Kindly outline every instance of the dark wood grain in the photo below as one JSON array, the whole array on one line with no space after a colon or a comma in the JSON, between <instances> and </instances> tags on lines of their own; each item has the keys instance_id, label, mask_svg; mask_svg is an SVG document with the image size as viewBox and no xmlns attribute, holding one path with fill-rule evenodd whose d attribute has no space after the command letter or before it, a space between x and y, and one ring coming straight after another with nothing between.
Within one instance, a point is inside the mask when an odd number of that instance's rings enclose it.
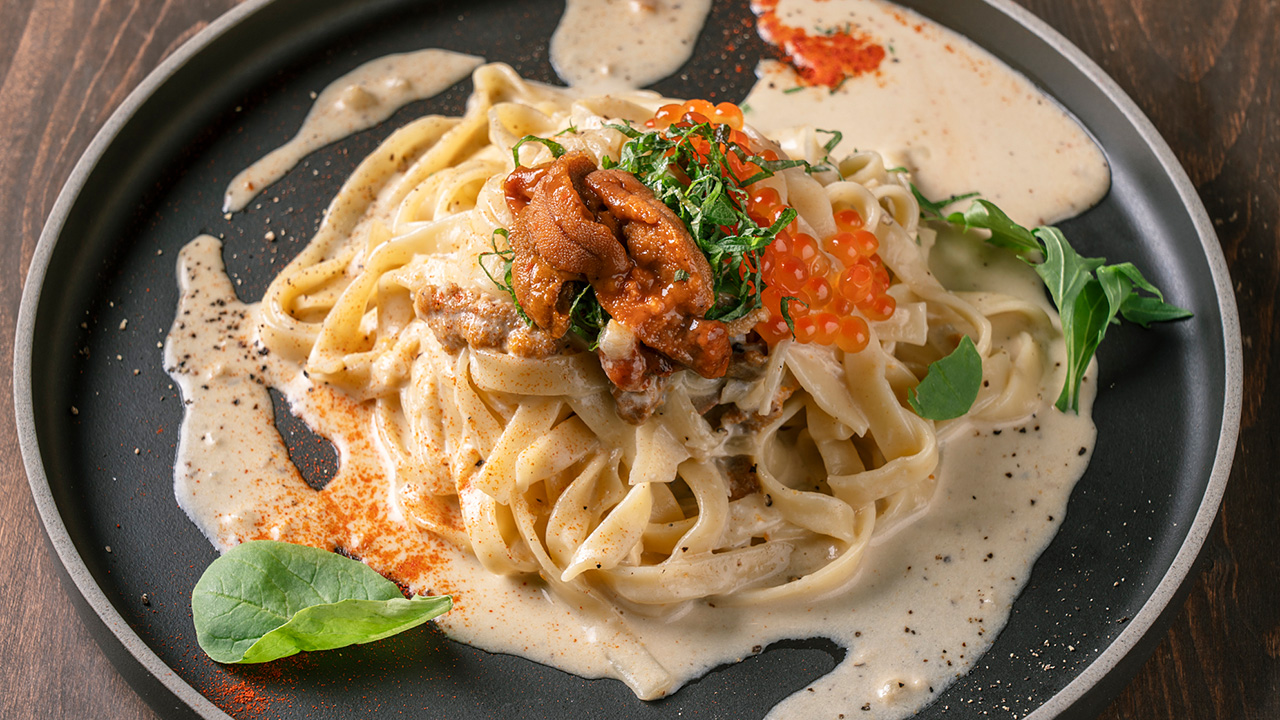
<instances>
[{"instance_id":1,"label":"dark wood grain","mask_svg":"<svg viewBox=\"0 0 1280 720\"><path fill-rule=\"evenodd\" d=\"M1280 495L1273 476L1280 465L1280 384L1280 358L1271 351L1277 328L1274 312L1280 259L1280 4L1267 0L1020 0L1094 58L1137 102L1168 141L1193 180L1213 220L1230 268L1242 317L1246 387L1241 439L1221 514L1207 545L1205 565L1180 615L1136 678L1102 716L1108 720L1150 718L1262 719L1280 717L1280 531ZM236 0L0 0L0 229L0 352L12 359L16 318L22 284L41 226L74 163L114 108L168 53L231 6ZM80 621L59 582L54 558L45 546L18 456L17 435L11 412L0 416L0 588L0 717L155 718L114 670ZM0 374L0 397L11 408L12 381L8 373Z\"/></svg>"}]
</instances>

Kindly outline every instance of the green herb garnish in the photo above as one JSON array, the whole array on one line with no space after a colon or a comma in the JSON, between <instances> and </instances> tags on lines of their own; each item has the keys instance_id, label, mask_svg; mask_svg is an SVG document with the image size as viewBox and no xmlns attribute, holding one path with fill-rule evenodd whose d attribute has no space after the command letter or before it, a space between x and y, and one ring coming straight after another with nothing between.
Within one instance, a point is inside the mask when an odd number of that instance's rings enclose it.
<instances>
[{"instance_id":1,"label":"green herb garnish","mask_svg":"<svg viewBox=\"0 0 1280 720\"><path fill-rule=\"evenodd\" d=\"M512 148L512 154L516 167L521 167L521 162L519 156L519 150L524 144L532 142L541 144L547 147L552 153L554 158L558 158L562 156L566 153L566 149L560 144L552 140L532 135L526 135L517 142ZM575 128L570 128L566 130L572 130L576 132ZM555 135L560 136L564 131Z\"/></svg>"},{"instance_id":2,"label":"green herb garnish","mask_svg":"<svg viewBox=\"0 0 1280 720\"><path fill-rule=\"evenodd\" d=\"M790 312L790 304L794 302L798 303L807 308L811 307L808 303L794 296L786 296L781 299L780 306L781 314L787 326L793 337L795 333L795 324Z\"/></svg>"},{"instance_id":3,"label":"green herb garnish","mask_svg":"<svg viewBox=\"0 0 1280 720\"><path fill-rule=\"evenodd\" d=\"M598 301L593 287L589 284L584 283L582 288L577 294L570 308L570 329L576 334L587 341L589 349L593 351L597 349L599 341L599 335L611 317Z\"/></svg>"},{"instance_id":4,"label":"green herb garnish","mask_svg":"<svg viewBox=\"0 0 1280 720\"><path fill-rule=\"evenodd\" d=\"M1107 265L1104 258L1089 258L1078 255L1057 227L1045 226L1028 229L1014 222L995 205L985 200L975 200L966 211L942 217L941 210L945 205L968 196L958 196L939 202L929 201L912 185L913 192L920 202L922 218L942 220L963 229L978 228L991 232L987 242L1014 251L1020 259L1032 266L1044 282L1060 315L1067 352L1067 378L1055 405L1060 411L1079 410L1079 390L1085 370L1110 326L1118 322L1117 315L1146 327L1152 323L1191 317L1190 311L1165 302L1162 293L1130 263Z\"/></svg>"},{"instance_id":5,"label":"green herb garnish","mask_svg":"<svg viewBox=\"0 0 1280 720\"><path fill-rule=\"evenodd\" d=\"M451 609L453 603L449 596L404 598L399 587L363 563L317 548L272 541L252 541L236 546L210 564L192 591L192 616L200 646L213 660L223 663L259 663L289 656L302 651L324 650L380 640L423 623Z\"/></svg>"},{"instance_id":6,"label":"green herb garnish","mask_svg":"<svg viewBox=\"0 0 1280 720\"><path fill-rule=\"evenodd\" d=\"M707 259L712 270L714 295L720 300L705 314L708 319L729 322L743 317L761 307L760 294L764 288L759 260L778 233L795 219L795 209L788 208L771 226L761 226L745 212L749 199L747 187L789 167L809 167L800 160L766 160L731 140L729 126L702 122L685 128L673 125L664 130L641 133L634 128L611 125L630 138L623 146L616 167L633 174L680 218ZM731 156L741 164L752 163L761 169L749 177L739 177L731 168Z\"/></svg>"},{"instance_id":7,"label":"green herb garnish","mask_svg":"<svg viewBox=\"0 0 1280 720\"><path fill-rule=\"evenodd\" d=\"M982 378L982 361L971 338L965 335L952 353L931 364L923 381L908 392L908 402L920 417L937 421L953 419L968 412L977 396Z\"/></svg>"},{"instance_id":8,"label":"green herb garnish","mask_svg":"<svg viewBox=\"0 0 1280 720\"><path fill-rule=\"evenodd\" d=\"M508 247L499 251L495 238L500 235L509 242L509 232L504 228L496 228L491 236L491 243L492 251L480 254L477 259L479 265L490 281L498 288L510 297L519 316L526 325L533 326L533 321L524 310L515 292L513 285L513 272L514 250ZM498 274L497 278L486 264L486 259L491 257L497 258Z\"/></svg>"},{"instance_id":9,"label":"green herb garnish","mask_svg":"<svg viewBox=\"0 0 1280 720\"><path fill-rule=\"evenodd\" d=\"M973 227L983 228L992 232L988 242L995 245L1013 250L1024 260L1028 260L1027 253L1042 252L1043 248L1033 235L1031 231L1013 222L1006 214L993 204L985 200L975 200L964 213L953 213L945 219L953 224L961 225L966 228ZM948 200L938 204L938 211L953 200ZM959 196L960 200L977 194L971 193L966 196ZM936 212L937 217L941 217L940 212Z\"/></svg>"},{"instance_id":10,"label":"green herb garnish","mask_svg":"<svg viewBox=\"0 0 1280 720\"><path fill-rule=\"evenodd\" d=\"M826 134L831 136L823 146L827 157L839 144L842 140L843 136L842 132L838 130L828 130L815 128L814 132L819 133Z\"/></svg>"},{"instance_id":11,"label":"green herb garnish","mask_svg":"<svg viewBox=\"0 0 1280 720\"><path fill-rule=\"evenodd\" d=\"M761 307L760 293L765 289L760 270L760 258L779 232L796 218L796 210L789 208L770 226L759 225L745 212L749 197L747 187L784 169L810 166L801 160L767 160L730 139L731 127L707 122L686 127L672 126L664 130L643 132L629 124L606 124L627 137L617 162L606 156L600 162L605 169L616 168L633 174L681 219L712 268L713 292L718 301L705 315L709 319L729 322L746 316ZM587 284L576 295L570 311L570 328L594 347L600 332L610 317ZM529 322L515 297L510 270L514 255L510 249L499 251L495 242L493 251L480 255L481 266L494 284L513 298L522 318ZM752 163L760 170L743 179L733 172L730 155L740 164ZM556 142L528 135L513 150L528 141L546 144L558 158L565 151ZM841 137L838 132L825 130L834 136L825 146L829 153ZM500 258L496 273L485 265L488 257ZM675 276L677 281L689 278L686 273Z\"/></svg>"},{"instance_id":12,"label":"green herb garnish","mask_svg":"<svg viewBox=\"0 0 1280 720\"><path fill-rule=\"evenodd\" d=\"M912 192L920 207L921 219L944 220L943 210L946 206L954 202L976 197L979 193L975 192L959 195L955 195L939 201L934 201L925 197L913 183L910 184Z\"/></svg>"}]
</instances>

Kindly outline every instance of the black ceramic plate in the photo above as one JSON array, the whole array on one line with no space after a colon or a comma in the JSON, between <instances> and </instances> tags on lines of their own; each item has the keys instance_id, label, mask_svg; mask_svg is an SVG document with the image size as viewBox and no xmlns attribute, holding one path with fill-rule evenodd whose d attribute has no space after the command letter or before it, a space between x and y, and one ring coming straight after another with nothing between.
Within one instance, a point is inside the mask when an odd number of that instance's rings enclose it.
<instances>
[{"instance_id":1,"label":"black ceramic plate","mask_svg":"<svg viewBox=\"0 0 1280 720\"><path fill-rule=\"evenodd\" d=\"M821 641L784 642L740 664L722 668L659 703L641 703L619 682L583 680L521 659L478 652L426 627L376 644L247 667L218 666L199 651L189 616L190 589L216 553L174 503L170 481L182 400L162 369L160 345L177 302L173 263L181 246L202 231L225 237L225 260L242 298L257 300L272 275L303 245L326 203L358 160L396 127L425 112L460 113L470 83L403 109L386 123L318 152L230 221L219 212L222 190L234 173L293 134L310 105L309 93L369 58L424 47L450 48L509 63L526 77L555 82L545 48L563 5L554 1L250 0L184 46L125 101L81 160L55 206L35 254L21 307L15 367L16 404L24 458L42 521L87 621L133 686L164 716L343 717L406 715L459 718L590 717L759 718L778 700L830 669L844 652ZM1131 101L1082 54L1038 20L1004 0L912 0L906 4L972 38L1049 91L1086 125L1106 151L1115 176L1109 197L1065 228L1083 254L1137 262L1177 303L1194 309L1195 319L1147 331L1117 326L1102 349L1097 453L1074 493L1062 530L1041 558L994 648L920 716L1091 717L1132 676L1175 611L1222 494L1237 433L1241 377L1238 321L1223 257L1200 202L1169 150ZM752 32L745 0L717 3L690 65L656 87L669 95L740 100L753 81L749 71L765 48ZM294 451L332 465L325 447L278 412Z\"/></svg>"}]
</instances>

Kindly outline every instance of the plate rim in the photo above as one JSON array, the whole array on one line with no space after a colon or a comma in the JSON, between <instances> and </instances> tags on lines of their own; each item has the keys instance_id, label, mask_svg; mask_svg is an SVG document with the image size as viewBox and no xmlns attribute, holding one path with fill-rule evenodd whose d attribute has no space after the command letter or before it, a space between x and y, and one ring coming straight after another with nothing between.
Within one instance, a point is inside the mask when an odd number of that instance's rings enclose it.
<instances>
[{"instance_id":1,"label":"plate rim","mask_svg":"<svg viewBox=\"0 0 1280 720\"><path fill-rule=\"evenodd\" d=\"M1208 264L1222 322L1225 371L1221 429L1208 481L1194 519L1170 565L1142 607L1117 637L1070 682L1027 716L1028 720L1044 720L1061 714L1089 695L1145 639L1190 578L1221 505L1238 442L1243 392L1243 352L1238 310L1221 244L1196 189L1167 142L1137 104L1097 63L1043 19L1011 0L976 0L997 10L1036 36L1076 68L1115 105L1150 150L1188 212ZM74 544L58 510L41 457L36 429L31 370L39 299L54 250L71 209L102 156L144 102L180 68L219 37L276 0L246 0L211 22L167 57L130 92L95 135L71 171L47 217L25 276L16 327L13 372L14 403L20 452L41 525L67 579L110 634L149 675L199 716L220 720L233 718L175 673L129 626L92 576ZM155 699L132 681L129 686L155 708ZM117 672L122 672L109 647L103 647ZM94 633L100 645L107 639Z\"/></svg>"},{"instance_id":2,"label":"plate rim","mask_svg":"<svg viewBox=\"0 0 1280 720\"><path fill-rule=\"evenodd\" d=\"M1080 70L1117 107L1149 147L1188 212L1209 265L1223 327L1225 379L1221 429L1209 479L1192 524L1169 567L1146 602L1121 633L1067 685L1027 716L1026 720L1044 720L1057 716L1081 700L1134 651L1182 590L1196 564L1221 505L1237 448L1243 395L1243 350L1237 305L1221 243L1195 186L1161 133L1131 97L1089 56L1041 18L1010 0L983 0L1024 26Z\"/></svg>"}]
</instances>

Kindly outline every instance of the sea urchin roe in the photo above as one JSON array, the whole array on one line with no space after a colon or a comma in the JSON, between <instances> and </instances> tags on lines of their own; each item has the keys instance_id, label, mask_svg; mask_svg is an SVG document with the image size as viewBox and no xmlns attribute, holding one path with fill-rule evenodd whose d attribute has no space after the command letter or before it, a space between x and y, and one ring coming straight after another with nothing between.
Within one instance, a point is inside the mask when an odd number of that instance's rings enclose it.
<instances>
[{"instance_id":1,"label":"sea urchin roe","mask_svg":"<svg viewBox=\"0 0 1280 720\"><path fill-rule=\"evenodd\" d=\"M577 152L533 168L518 168L506 178L506 198L515 218L510 237L514 252L512 285L518 299L535 323L560 338L569 328L571 306L581 280L590 283L602 307L644 345L708 378L723 377L731 355L728 332L724 323L704 317L713 304L711 268L680 219L631 174L615 169L597 169L591 157ZM604 368L619 389L640 392L647 373L624 371L637 365L610 355Z\"/></svg>"},{"instance_id":2,"label":"sea urchin roe","mask_svg":"<svg viewBox=\"0 0 1280 720\"><path fill-rule=\"evenodd\" d=\"M757 16L757 28L762 39L775 46L784 54L786 61L795 67L802 82L809 85L819 85L834 88L840 85L846 78L877 70L886 56L885 49L850 23L828 29L818 35L811 35L804 29L787 25L779 17L777 11L778 0L752 0L751 9Z\"/></svg>"}]
</instances>

